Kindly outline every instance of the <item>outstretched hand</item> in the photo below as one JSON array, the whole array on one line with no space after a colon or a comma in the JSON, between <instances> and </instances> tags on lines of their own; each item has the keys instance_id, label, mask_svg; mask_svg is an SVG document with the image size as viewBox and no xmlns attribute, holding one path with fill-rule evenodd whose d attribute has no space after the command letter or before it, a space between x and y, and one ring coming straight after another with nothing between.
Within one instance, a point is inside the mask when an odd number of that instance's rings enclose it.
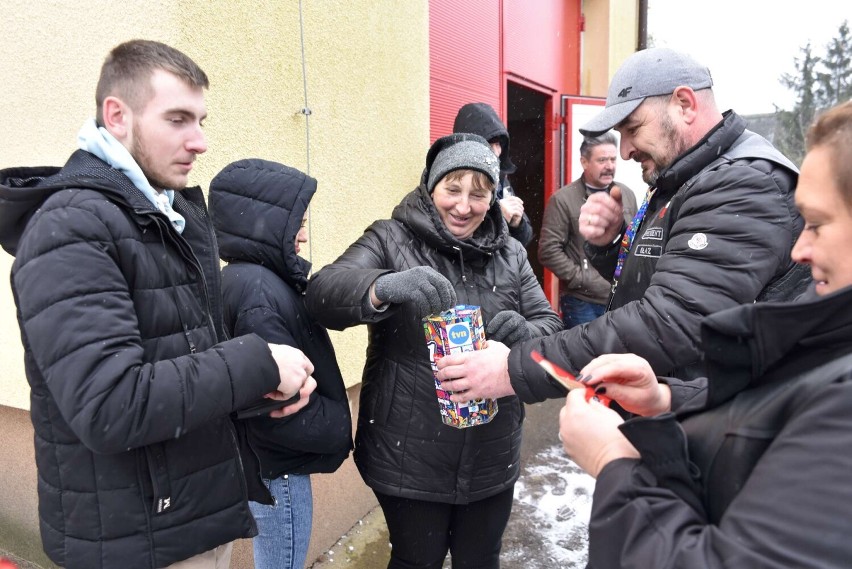
<instances>
[{"instance_id":1,"label":"outstretched hand","mask_svg":"<svg viewBox=\"0 0 852 569\"><path fill-rule=\"evenodd\" d=\"M594 359L582 369L577 379L604 392L606 396L617 402L625 411L642 416L652 416L669 411L671 407L671 391L667 385L659 383L649 363L639 356L632 354L607 354Z\"/></svg>"},{"instance_id":2,"label":"outstretched hand","mask_svg":"<svg viewBox=\"0 0 852 569\"><path fill-rule=\"evenodd\" d=\"M532 333L525 318L520 314L512 310L504 310L499 312L491 319L486 327L486 334L489 339L504 343L510 347L517 343L532 338Z\"/></svg>"},{"instance_id":3,"label":"outstretched hand","mask_svg":"<svg viewBox=\"0 0 852 569\"><path fill-rule=\"evenodd\" d=\"M508 371L508 360L509 348L500 342L489 340L485 349L444 356L437 361L437 377L443 389L452 392L451 400L458 403L478 398L489 398L494 399L515 394L510 382Z\"/></svg>"}]
</instances>

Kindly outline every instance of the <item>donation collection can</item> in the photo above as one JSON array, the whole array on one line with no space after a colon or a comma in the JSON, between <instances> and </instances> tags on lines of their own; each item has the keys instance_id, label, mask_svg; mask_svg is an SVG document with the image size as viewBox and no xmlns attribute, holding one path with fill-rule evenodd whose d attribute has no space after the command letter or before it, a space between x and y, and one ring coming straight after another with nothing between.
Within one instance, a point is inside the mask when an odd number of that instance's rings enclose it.
<instances>
[{"instance_id":1,"label":"donation collection can","mask_svg":"<svg viewBox=\"0 0 852 569\"><path fill-rule=\"evenodd\" d=\"M498 411L498 405L496 400L484 398L473 399L463 403L455 403L449 399L452 393L442 389L437 378L437 362L442 356L485 348L486 340L480 306L459 305L444 312L423 318L424 331L429 352L441 418L444 424L457 428L463 428L485 424L491 421Z\"/></svg>"}]
</instances>

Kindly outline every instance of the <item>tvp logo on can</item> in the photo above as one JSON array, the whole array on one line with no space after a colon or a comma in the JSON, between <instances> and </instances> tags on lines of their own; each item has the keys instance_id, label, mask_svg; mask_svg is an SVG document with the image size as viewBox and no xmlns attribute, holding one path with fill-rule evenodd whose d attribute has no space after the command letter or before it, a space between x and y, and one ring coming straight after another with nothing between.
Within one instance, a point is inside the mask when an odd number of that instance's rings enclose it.
<instances>
[{"instance_id":1,"label":"tvp logo on can","mask_svg":"<svg viewBox=\"0 0 852 569\"><path fill-rule=\"evenodd\" d=\"M448 331L448 337L449 341L452 346L461 346L471 342L471 334L469 325L458 323L451 326Z\"/></svg>"}]
</instances>

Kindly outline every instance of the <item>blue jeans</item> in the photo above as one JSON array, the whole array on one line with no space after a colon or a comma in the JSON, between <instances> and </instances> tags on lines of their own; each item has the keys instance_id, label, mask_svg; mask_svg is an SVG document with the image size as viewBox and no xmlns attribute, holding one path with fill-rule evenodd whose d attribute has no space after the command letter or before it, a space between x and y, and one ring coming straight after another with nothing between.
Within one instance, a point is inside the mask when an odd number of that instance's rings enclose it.
<instances>
[{"instance_id":1,"label":"blue jeans","mask_svg":"<svg viewBox=\"0 0 852 569\"><path fill-rule=\"evenodd\" d=\"M602 315L605 311L607 305L586 302L566 294L560 297L560 307L562 314L563 325L566 330L578 325L591 321Z\"/></svg>"},{"instance_id":2,"label":"blue jeans","mask_svg":"<svg viewBox=\"0 0 852 569\"><path fill-rule=\"evenodd\" d=\"M275 500L275 505L269 506L249 501L250 508L258 525L259 533L253 540L254 565L255 569L304 569L312 526L312 489L309 475L291 475L282 476L273 480L263 479Z\"/></svg>"}]
</instances>

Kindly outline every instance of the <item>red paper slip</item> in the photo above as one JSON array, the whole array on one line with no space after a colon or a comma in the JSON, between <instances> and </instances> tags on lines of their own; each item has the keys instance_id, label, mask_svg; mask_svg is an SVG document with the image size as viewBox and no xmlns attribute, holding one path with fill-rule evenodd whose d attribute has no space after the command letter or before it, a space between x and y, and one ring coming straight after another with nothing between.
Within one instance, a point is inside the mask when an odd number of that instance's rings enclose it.
<instances>
[{"instance_id":1,"label":"red paper slip","mask_svg":"<svg viewBox=\"0 0 852 569\"><path fill-rule=\"evenodd\" d=\"M554 379L568 391L575 389L582 388L586 390L585 397L588 402L592 397L605 406L609 406L611 402L610 398L604 395L595 394L594 389L577 380L574 375L546 359L537 350L532 350L530 354L531 358L537 363Z\"/></svg>"}]
</instances>

